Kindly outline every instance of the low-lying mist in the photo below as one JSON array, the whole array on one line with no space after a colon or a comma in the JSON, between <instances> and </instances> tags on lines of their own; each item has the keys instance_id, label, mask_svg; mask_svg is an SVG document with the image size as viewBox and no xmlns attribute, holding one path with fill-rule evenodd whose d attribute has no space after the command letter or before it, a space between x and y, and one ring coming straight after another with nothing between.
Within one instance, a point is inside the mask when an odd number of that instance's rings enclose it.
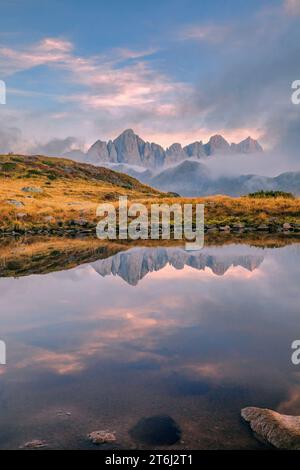
<instances>
[{"instance_id":1,"label":"low-lying mist","mask_svg":"<svg viewBox=\"0 0 300 470\"><path fill-rule=\"evenodd\" d=\"M235 176L251 174L262 176L274 177L285 172L300 171L300 162L296 162L295 160L281 154L271 152L267 152L254 154L221 155L211 156L201 162L205 164L210 171L212 178L217 178L223 176Z\"/></svg>"}]
</instances>

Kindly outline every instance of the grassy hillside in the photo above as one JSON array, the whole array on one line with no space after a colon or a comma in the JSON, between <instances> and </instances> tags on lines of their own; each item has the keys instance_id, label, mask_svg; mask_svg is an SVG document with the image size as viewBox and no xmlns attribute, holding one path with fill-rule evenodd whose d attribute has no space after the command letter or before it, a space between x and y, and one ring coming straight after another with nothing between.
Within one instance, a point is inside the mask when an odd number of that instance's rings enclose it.
<instances>
[{"instance_id":1,"label":"grassy hillside","mask_svg":"<svg viewBox=\"0 0 300 470\"><path fill-rule=\"evenodd\" d=\"M300 198L287 198L283 196L258 198L250 197L233 198L228 196L215 196L199 198L188 198L170 197L170 194L162 193L129 176L103 168L74 162L70 160L39 156L29 157L8 155L0 157L0 231L5 232L15 231L19 233L30 232L75 232L81 230L94 230L97 223L96 210L98 204L104 201L117 204L119 195L126 195L132 201L138 201L150 206L150 202L181 203L205 203L205 222L208 229L236 229L243 226L254 229L277 231L281 229L284 223L292 224L292 230L300 231Z\"/></svg>"},{"instance_id":2,"label":"grassy hillside","mask_svg":"<svg viewBox=\"0 0 300 470\"><path fill-rule=\"evenodd\" d=\"M99 203L105 201L116 201L120 195L125 195L132 200L143 198L161 197L162 193L147 186L127 175L112 171L108 169L74 162L68 159L52 158L41 156L30 156L0 155L0 203L1 207L0 220L0 226L1 230L39 229L71 225L74 221L84 225L85 221L94 226L97 221L96 216L96 208Z\"/></svg>"}]
</instances>

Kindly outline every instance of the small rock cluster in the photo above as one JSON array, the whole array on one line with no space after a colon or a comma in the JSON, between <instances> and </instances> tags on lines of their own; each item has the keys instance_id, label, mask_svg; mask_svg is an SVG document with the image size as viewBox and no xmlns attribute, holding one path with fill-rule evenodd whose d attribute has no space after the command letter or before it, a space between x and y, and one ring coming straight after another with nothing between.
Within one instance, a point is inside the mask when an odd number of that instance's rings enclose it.
<instances>
[{"instance_id":1,"label":"small rock cluster","mask_svg":"<svg viewBox=\"0 0 300 470\"><path fill-rule=\"evenodd\" d=\"M181 430L178 424L174 420L173 418L167 415L157 415L155 416L145 417L139 420L134 427L129 430L129 434L134 441L151 446L156 445L158 446L175 444L181 437ZM102 445L107 444L114 445L117 441L116 432L108 430L98 430L90 433L85 437L94 445ZM38 449L49 446L50 444L38 439L31 441L24 444L20 449Z\"/></svg>"},{"instance_id":2,"label":"small rock cluster","mask_svg":"<svg viewBox=\"0 0 300 470\"><path fill-rule=\"evenodd\" d=\"M29 186L27 187L23 187L22 190L23 192L30 193L34 193L39 194L43 193L43 189L42 189L38 187L33 187Z\"/></svg>"},{"instance_id":3,"label":"small rock cluster","mask_svg":"<svg viewBox=\"0 0 300 470\"><path fill-rule=\"evenodd\" d=\"M239 222L234 223L229 225L223 225L211 224L205 225L205 232L210 233L225 232L233 232L237 233L250 232L266 232L275 233L296 232L300 232L300 224L295 224L286 222L282 224L279 224L272 221L267 223L262 223L258 225L254 226L247 225L243 223Z\"/></svg>"}]
</instances>

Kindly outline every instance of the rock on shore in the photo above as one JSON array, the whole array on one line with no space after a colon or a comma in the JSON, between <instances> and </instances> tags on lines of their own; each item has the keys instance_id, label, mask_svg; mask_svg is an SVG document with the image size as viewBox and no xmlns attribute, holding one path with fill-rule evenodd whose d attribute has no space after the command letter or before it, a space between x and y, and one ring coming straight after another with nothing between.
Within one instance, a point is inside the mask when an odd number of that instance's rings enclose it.
<instances>
[{"instance_id":1,"label":"rock on shore","mask_svg":"<svg viewBox=\"0 0 300 470\"><path fill-rule=\"evenodd\" d=\"M254 407L248 407L241 410L241 415L244 420L249 423L250 426L253 431L258 437L271 444L278 449L300 450L300 416L296 416L284 415L269 409L266 409Z\"/></svg>"}]
</instances>

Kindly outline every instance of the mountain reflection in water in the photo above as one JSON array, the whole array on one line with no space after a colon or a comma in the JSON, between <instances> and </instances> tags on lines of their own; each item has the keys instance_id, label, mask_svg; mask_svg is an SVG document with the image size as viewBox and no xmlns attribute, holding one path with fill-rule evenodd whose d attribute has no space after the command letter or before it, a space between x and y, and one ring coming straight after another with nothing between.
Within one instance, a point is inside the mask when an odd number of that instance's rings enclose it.
<instances>
[{"instance_id":1,"label":"mountain reflection in water","mask_svg":"<svg viewBox=\"0 0 300 470\"><path fill-rule=\"evenodd\" d=\"M230 249L225 250L225 254L222 250L206 249L198 251L186 251L181 248L134 248L127 251L118 253L108 258L92 263L92 267L103 277L109 275L119 276L129 284L134 286L149 273L154 271L158 271L169 265L178 270L184 269L185 265L200 270L205 270L208 266L214 274L222 276L227 272L230 267L241 266L249 271L253 271L260 266L264 259L263 255L259 253L255 254L255 249L253 254L246 249L240 254L235 252Z\"/></svg>"}]
</instances>

